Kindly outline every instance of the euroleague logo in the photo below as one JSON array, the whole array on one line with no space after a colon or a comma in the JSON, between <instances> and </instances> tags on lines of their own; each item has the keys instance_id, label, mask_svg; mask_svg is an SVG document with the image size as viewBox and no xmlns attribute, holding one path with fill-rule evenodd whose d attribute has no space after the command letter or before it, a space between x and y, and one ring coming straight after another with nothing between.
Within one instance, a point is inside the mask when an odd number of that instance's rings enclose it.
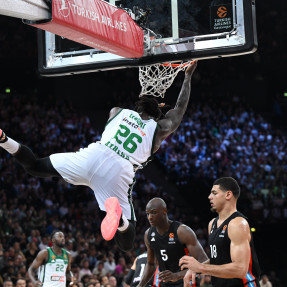
<instances>
[{"instance_id":1,"label":"euroleague logo","mask_svg":"<svg viewBox=\"0 0 287 287\"><path fill-rule=\"evenodd\" d=\"M226 17L228 12L226 7L224 6L222 6L218 8L217 13L218 17L222 18Z\"/></svg>"},{"instance_id":2,"label":"euroleague logo","mask_svg":"<svg viewBox=\"0 0 287 287\"><path fill-rule=\"evenodd\" d=\"M68 0L60 0L59 7L60 5L59 11L62 16L65 17L65 18L69 16L70 12L70 4Z\"/></svg>"}]
</instances>

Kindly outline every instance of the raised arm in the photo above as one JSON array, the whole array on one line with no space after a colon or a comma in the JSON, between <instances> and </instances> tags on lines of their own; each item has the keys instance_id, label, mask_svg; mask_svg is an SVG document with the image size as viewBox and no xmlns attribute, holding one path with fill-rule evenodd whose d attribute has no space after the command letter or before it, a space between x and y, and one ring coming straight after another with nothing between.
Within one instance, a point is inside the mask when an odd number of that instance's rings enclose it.
<instances>
[{"instance_id":1,"label":"raised arm","mask_svg":"<svg viewBox=\"0 0 287 287\"><path fill-rule=\"evenodd\" d=\"M181 122L189 101L190 96L191 78L197 66L197 62L195 61L190 64L190 65L185 72L185 76L180 93L177 100L175 107L167 112L164 118L158 121L158 130L155 145L158 147L155 147L154 152L158 149L160 145L163 140L177 129Z\"/></svg>"},{"instance_id":2,"label":"raised arm","mask_svg":"<svg viewBox=\"0 0 287 287\"><path fill-rule=\"evenodd\" d=\"M155 257L154 252L150 246L147 236L149 231L149 228L145 233L145 238L144 236L146 246L147 248L147 263L144 270L142 277L138 285L138 287L145 287L147 283L148 283L155 271Z\"/></svg>"},{"instance_id":3,"label":"raised arm","mask_svg":"<svg viewBox=\"0 0 287 287\"><path fill-rule=\"evenodd\" d=\"M36 257L33 261L28 270L28 275L31 281L34 286L38 287L42 286L42 282L40 280L36 279L35 274L39 267L44 264L47 259L48 255L48 253L47 249L40 251Z\"/></svg>"}]
</instances>

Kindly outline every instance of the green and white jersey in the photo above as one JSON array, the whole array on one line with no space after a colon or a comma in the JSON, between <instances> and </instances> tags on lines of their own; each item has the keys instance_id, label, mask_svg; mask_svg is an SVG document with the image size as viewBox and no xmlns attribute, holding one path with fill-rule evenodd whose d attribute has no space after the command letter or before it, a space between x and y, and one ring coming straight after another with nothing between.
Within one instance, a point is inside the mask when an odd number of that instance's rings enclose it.
<instances>
[{"instance_id":1,"label":"green and white jersey","mask_svg":"<svg viewBox=\"0 0 287 287\"><path fill-rule=\"evenodd\" d=\"M111 119L107 123L101 138L100 143L106 146L123 158L130 161L133 165L142 166L152 155L153 144L157 128L157 122L152 119L147 120L143 120L137 112L127 109L122 109Z\"/></svg>"},{"instance_id":2,"label":"green and white jersey","mask_svg":"<svg viewBox=\"0 0 287 287\"><path fill-rule=\"evenodd\" d=\"M48 253L48 261L44 264L40 266L38 273L38 279L43 283L43 287L66 287L66 270L68 265L69 257L67 251L64 249L62 249L62 253L60 256L55 254L52 249L53 248L47 247Z\"/></svg>"}]
</instances>

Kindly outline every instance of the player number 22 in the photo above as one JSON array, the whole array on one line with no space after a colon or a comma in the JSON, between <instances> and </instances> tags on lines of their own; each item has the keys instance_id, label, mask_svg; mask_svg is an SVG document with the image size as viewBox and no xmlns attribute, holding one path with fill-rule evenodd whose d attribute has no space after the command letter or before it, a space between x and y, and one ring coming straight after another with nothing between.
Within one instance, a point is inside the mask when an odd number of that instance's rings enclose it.
<instances>
[{"instance_id":1,"label":"player number 22","mask_svg":"<svg viewBox=\"0 0 287 287\"><path fill-rule=\"evenodd\" d=\"M65 266L61 264L57 264L56 267L56 271L63 271L64 267Z\"/></svg>"},{"instance_id":2,"label":"player number 22","mask_svg":"<svg viewBox=\"0 0 287 287\"><path fill-rule=\"evenodd\" d=\"M130 153L133 153L137 148L137 144L135 141L136 139L138 143L142 143L142 139L138 134L134 133L130 133L130 129L127 127L123 125L120 125L120 129L118 130L117 131L114 137L116 139L117 143L121 144L123 143L123 148ZM125 138L127 139L124 142L120 139L119 140L119 136Z\"/></svg>"}]
</instances>

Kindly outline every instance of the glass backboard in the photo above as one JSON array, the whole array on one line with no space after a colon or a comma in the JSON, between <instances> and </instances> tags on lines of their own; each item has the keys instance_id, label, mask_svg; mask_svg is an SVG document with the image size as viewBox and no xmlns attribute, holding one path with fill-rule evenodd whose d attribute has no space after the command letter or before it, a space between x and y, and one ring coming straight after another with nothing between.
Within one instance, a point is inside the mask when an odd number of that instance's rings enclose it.
<instances>
[{"instance_id":1,"label":"glass backboard","mask_svg":"<svg viewBox=\"0 0 287 287\"><path fill-rule=\"evenodd\" d=\"M144 30L144 55L140 58L127 58L88 47L73 41L68 40L45 31L39 30L39 68L40 74L47 76L63 75L142 66L155 63L174 62L179 60L204 59L240 55L254 52L257 47L257 40L255 18L255 2L250 0L216 0L212 1L200 0L124 0L120 1L109 1L114 5L127 11Z\"/></svg>"}]
</instances>

